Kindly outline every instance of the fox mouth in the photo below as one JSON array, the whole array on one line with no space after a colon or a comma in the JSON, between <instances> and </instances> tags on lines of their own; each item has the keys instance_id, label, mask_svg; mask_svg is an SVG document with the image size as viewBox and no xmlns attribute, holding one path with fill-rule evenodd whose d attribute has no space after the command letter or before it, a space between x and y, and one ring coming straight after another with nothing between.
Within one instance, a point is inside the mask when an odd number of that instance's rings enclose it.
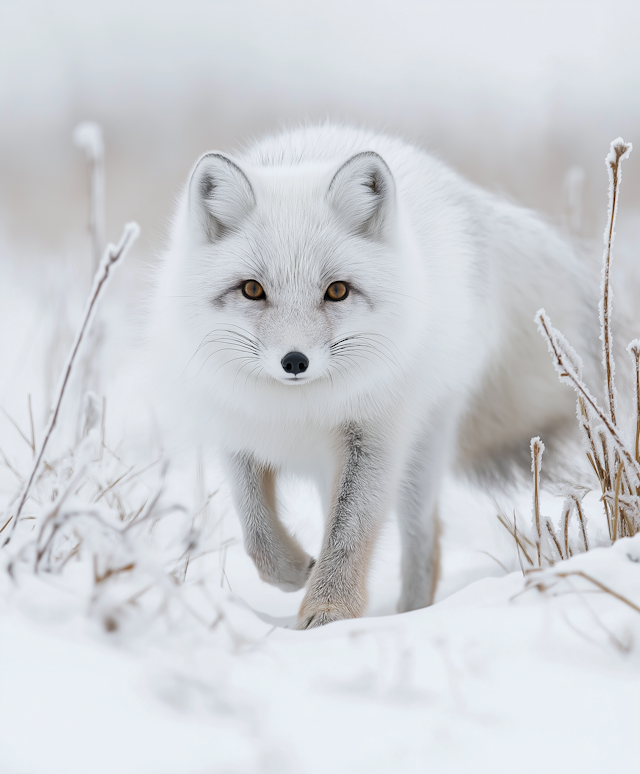
<instances>
[{"instance_id":1,"label":"fox mouth","mask_svg":"<svg viewBox=\"0 0 640 774\"><path fill-rule=\"evenodd\" d=\"M286 384L300 384L306 382L312 381L313 377L297 375L293 376L285 377L279 381Z\"/></svg>"}]
</instances>

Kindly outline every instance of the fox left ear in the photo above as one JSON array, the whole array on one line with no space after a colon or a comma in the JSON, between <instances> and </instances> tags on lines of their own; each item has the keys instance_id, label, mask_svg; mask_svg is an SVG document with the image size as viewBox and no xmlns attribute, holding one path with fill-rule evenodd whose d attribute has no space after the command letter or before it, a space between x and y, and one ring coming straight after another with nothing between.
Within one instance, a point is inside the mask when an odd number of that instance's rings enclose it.
<instances>
[{"instance_id":1,"label":"fox left ear","mask_svg":"<svg viewBox=\"0 0 640 774\"><path fill-rule=\"evenodd\" d=\"M378 239L383 239L387 234L395 212L395 183L392 173L383 158L373 151L365 151L354 156L341 166L335 174L328 189L327 200L342 220L355 232Z\"/></svg>"},{"instance_id":2,"label":"fox left ear","mask_svg":"<svg viewBox=\"0 0 640 774\"><path fill-rule=\"evenodd\" d=\"M237 230L255 206L256 201L252 186L245 173L236 162L222 153L210 152L201 157L192 174L189 184L189 206L193 226L198 234L207 242L213 243L224 237L229 232Z\"/></svg>"}]
</instances>

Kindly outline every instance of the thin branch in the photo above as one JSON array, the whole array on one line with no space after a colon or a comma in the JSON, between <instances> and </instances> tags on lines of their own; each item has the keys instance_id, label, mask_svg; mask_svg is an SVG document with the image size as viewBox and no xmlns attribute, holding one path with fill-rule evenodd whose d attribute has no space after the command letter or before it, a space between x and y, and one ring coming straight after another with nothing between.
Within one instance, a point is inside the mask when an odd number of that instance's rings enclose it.
<instances>
[{"instance_id":1,"label":"thin branch","mask_svg":"<svg viewBox=\"0 0 640 774\"><path fill-rule=\"evenodd\" d=\"M612 305L612 290L610 278L612 255L612 249L615 236L615 224L617 213L621 175L621 162L630 155L632 148L631 143L625 143L622 138L618 138L611 143L610 150L605 160L609 176L609 219L604 235L605 248L603 258L602 287L602 298L600 310L601 322L601 335L603 351L603 364L606 372L605 389L611 423L616 426L615 364L613 353L613 339L611 327Z\"/></svg>"},{"instance_id":2,"label":"thin branch","mask_svg":"<svg viewBox=\"0 0 640 774\"><path fill-rule=\"evenodd\" d=\"M636 339L628 345L627 350L634 360L635 368L635 385L636 407L636 421L635 444L635 455L636 461L640 463L640 339Z\"/></svg>"},{"instance_id":3,"label":"thin branch","mask_svg":"<svg viewBox=\"0 0 640 774\"><path fill-rule=\"evenodd\" d=\"M126 525L123 529L125 533L135 525L137 526L147 520L152 516L159 501L164 491L164 484L169 464L165 459L163 464L160 476L160 480L156 489L152 495L145 504L144 508L135 515Z\"/></svg>"},{"instance_id":4,"label":"thin branch","mask_svg":"<svg viewBox=\"0 0 640 774\"><path fill-rule=\"evenodd\" d=\"M567 497L564 504L562 517L564 545L566 559L572 555L569 545L569 524L572 511L574 506L570 498Z\"/></svg>"},{"instance_id":5,"label":"thin branch","mask_svg":"<svg viewBox=\"0 0 640 774\"><path fill-rule=\"evenodd\" d=\"M541 332L547 339L549 347L554 359L554 364L562 381L568 380L574 388L584 399L601 420L618 447L621 453L638 478L640 478L640 464L629 451L619 434L616 427L607 416L576 372L575 367L567 353L563 351L559 342L558 333L553 327L543 308L536 315L536 320Z\"/></svg>"},{"instance_id":6,"label":"thin branch","mask_svg":"<svg viewBox=\"0 0 640 774\"><path fill-rule=\"evenodd\" d=\"M102 128L94 122L83 122L76 127L73 134L73 138L76 145L84 150L90 165L90 219L89 226L92 244L93 268L94 273L98 270L104 239L105 223L104 212L105 187L104 172L104 146Z\"/></svg>"},{"instance_id":7,"label":"thin branch","mask_svg":"<svg viewBox=\"0 0 640 774\"><path fill-rule=\"evenodd\" d=\"M539 437L531 438L531 455L532 461L531 468L533 476L534 491L533 494L533 517L537 538L536 544L537 552L538 566L541 567L541 543L542 537L540 511L539 493L540 487L540 474L542 457L544 450L544 445Z\"/></svg>"},{"instance_id":8,"label":"thin branch","mask_svg":"<svg viewBox=\"0 0 640 774\"><path fill-rule=\"evenodd\" d=\"M32 456L35 457L36 449L36 443L34 423L32 407L32 403L31 394L28 394L28 404L30 424L31 440Z\"/></svg>"},{"instance_id":9,"label":"thin branch","mask_svg":"<svg viewBox=\"0 0 640 774\"><path fill-rule=\"evenodd\" d=\"M546 518L545 523L546 529L549 536L551 538L559 556L561 561L565 558L562 552L561 546L552 523L551 523L550 519Z\"/></svg>"},{"instance_id":10,"label":"thin branch","mask_svg":"<svg viewBox=\"0 0 640 774\"><path fill-rule=\"evenodd\" d=\"M565 578L576 576L580 577L592 583L601 590L617 599L639 613L640 613L640 607L625 597L583 571L570 571L568 572L555 572L553 573L556 577Z\"/></svg>"},{"instance_id":11,"label":"thin branch","mask_svg":"<svg viewBox=\"0 0 640 774\"><path fill-rule=\"evenodd\" d=\"M22 438L28 446L32 448L32 443L20 427L17 422L4 408L0 406L0 410L4 415L12 424Z\"/></svg>"},{"instance_id":12,"label":"thin branch","mask_svg":"<svg viewBox=\"0 0 640 774\"><path fill-rule=\"evenodd\" d=\"M613 526L612 530L613 534L613 542L615 542L619 536L621 536L619 527L620 513L619 501L620 493L620 482L621 484L623 466L622 466L621 461L618 465L618 469L616 478L615 490L613 508Z\"/></svg>"},{"instance_id":13,"label":"thin branch","mask_svg":"<svg viewBox=\"0 0 640 774\"><path fill-rule=\"evenodd\" d=\"M571 495L571 496L575 503L580 525L585 551L589 551L589 545L586 530L586 520L582 508L581 502L577 495Z\"/></svg>"},{"instance_id":14,"label":"thin branch","mask_svg":"<svg viewBox=\"0 0 640 774\"><path fill-rule=\"evenodd\" d=\"M533 567L534 563L527 551L523 543L523 540L527 542L532 546L534 545L526 538L518 533L515 510L514 512L514 518L513 527L503 514L499 512L496 517L514 539L516 543L517 552L520 565L523 575L525 574L520 554L521 550L529 564Z\"/></svg>"},{"instance_id":15,"label":"thin branch","mask_svg":"<svg viewBox=\"0 0 640 774\"><path fill-rule=\"evenodd\" d=\"M132 465L109 485L104 489L100 493L94 501L96 503L106 494L111 490L125 478L135 467L135 465Z\"/></svg>"},{"instance_id":16,"label":"thin branch","mask_svg":"<svg viewBox=\"0 0 640 774\"><path fill-rule=\"evenodd\" d=\"M90 327L98 302L108 281L112 267L123 258L139 234L139 226L135 223L130 223L125 226L123 234L118 245L108 245L95 277L81 326L76 337L61 380L53 409L38 452L15 514L11 531L4 542L3 547L9 543L18 523L23 508L29 496L31 488L36 477L48 443L56 424L62 402L80 346L87 331Z\"/></svg>"},{"instance_id":17,"label":"thin branch","mask_svg":"<svg viewBox=\"0 0 640 774\"><path fill-rule=\"evenodd\" d=\"M13 467L0 447L0 457L4 466L13 473L20 483L24 483L24 479L22 475Z\"/></svg>"}]
</instances>

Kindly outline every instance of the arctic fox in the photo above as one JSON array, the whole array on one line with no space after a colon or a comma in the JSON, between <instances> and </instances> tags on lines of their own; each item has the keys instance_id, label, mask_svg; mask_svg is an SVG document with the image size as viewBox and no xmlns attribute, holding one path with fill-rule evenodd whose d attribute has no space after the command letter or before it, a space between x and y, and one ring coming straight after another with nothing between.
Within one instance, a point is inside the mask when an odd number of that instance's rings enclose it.
<instances>
[{"instance_id":1,"label":"arctic fox","mask_svg":"<svg viewBox=\"0 0 640 774\"><path fill-rule=\"evenodd\" d=\"M190 176L175 221L171 243L159 275L154 335L161 360L186 410L222 454L248 552L262 579L287 591L308 587L297 618L301 630L364 614L367 598L367 573L379 528L391 508L397 511L402 547L400 612L430 605L438 577L438 496L446 469L475 470L503 457L527 452L530 436L558 430L575 420L573 392L559 384L545 345L532 319L542 305L579 351L586 351L591 319L597 317L580 260L570 245L538 216L474 186L428 154L395 138L335 125L321 125L270 136L237 157L211 151L200 158ZM275 478L285 470L315 480L328 518L318 559L308 555L279 519L275 495Z\"/></svg>"}]
</instances>

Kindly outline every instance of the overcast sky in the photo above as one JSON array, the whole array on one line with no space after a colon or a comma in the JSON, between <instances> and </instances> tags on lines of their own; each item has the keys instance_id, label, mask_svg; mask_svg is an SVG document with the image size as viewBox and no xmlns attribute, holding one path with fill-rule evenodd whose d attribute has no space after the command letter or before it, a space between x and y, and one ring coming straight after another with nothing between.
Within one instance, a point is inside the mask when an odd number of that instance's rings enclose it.
<instances>
[{"instance_id":1,"label":"overcast sky","mask_svg":"<svg viewBox=\"0 0 640 774\"><path fill-rule=\"evenodd\" d=\"M74 124L89 117L104 124L107 137L112 188L124 213L151 187L166 201L196 154L213 146L229 149L252 134L306 118L335 117L398 131L427 144L482 184L497 183L522 198L548 184L557 190L568 164L601 164L609 139L640 133L640 1L611 0L594 2L497 1L331 0L137 0L4 0L0 5L0 211L1 223L17 222L28 204L36 210L38 223L46 224L53 181L62 186L59 200L82 190L79 167L74 182L63 183L75 154L69 139ZM546 199L539 193L526 201L544 207ZM510 172L517 158L522 183ZM43 184L34 190L36 175Z\"/></svg>"}]
</instances>

